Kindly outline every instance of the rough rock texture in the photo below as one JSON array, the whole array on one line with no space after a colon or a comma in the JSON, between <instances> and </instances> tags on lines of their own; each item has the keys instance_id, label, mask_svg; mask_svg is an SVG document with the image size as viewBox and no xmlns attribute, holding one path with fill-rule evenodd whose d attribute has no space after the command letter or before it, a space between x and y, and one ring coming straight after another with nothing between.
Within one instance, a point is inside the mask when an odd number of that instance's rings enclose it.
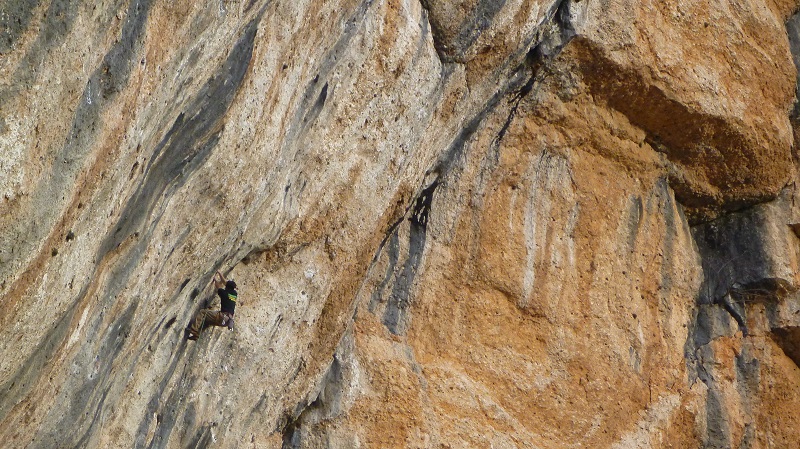
<instances>
[{"instance_id":1,"label":"rough rock texture","mask_svg":"<svg viewBox=\"0 0 800 449\"><path fill-rule=\"evenodd\" d=\"M0 3L0 436L6 447L233 448L484 447L507 448L786 448L800 445L800 216L794 143L800 121L795 103L800 55L800 20L796 1L422 0L96 2L7 0ZM240 283L235 330L208 329L197 342L186 342L183 331L195 312L215 298L208 282L217 268Z\"/></svg>"}]
</instances>

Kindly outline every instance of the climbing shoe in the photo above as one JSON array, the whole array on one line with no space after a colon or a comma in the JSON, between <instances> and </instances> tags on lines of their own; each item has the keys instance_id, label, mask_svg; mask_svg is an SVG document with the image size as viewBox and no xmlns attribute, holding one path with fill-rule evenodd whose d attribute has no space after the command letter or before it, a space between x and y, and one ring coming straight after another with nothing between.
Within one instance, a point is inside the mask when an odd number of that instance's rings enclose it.
<instances>
[{"instance_id":1,"label":"climbing shoe","mask_svg":"<svg viewBox=\"0 0 800 449\"><path fill-rule=\"evenodd\" d=\"M185 331L185 338L188 340L193 340L193 341L198 339L199 335L195 334L188 328L186 328Z\"/></svg>"}]
</instances>

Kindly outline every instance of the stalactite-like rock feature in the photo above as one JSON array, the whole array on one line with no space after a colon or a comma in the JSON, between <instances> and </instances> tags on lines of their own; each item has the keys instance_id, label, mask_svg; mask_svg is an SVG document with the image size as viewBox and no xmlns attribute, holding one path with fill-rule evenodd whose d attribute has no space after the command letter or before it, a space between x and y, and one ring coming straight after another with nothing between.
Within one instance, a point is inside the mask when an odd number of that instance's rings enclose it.
<instances>
[{"instance_id":1,"label":"stalactite-like rock feature","mask_svg":"<svg viewBox=\"0 0 800 449\"><path fill-rule=\"evenodd\" d=\"M5 447L177 448L181 447L336 448L474 447L539 448L795 447L800 439L800 268L796 155L798 30L797 1L416 0L95 2L11 0L0 4L0 377L0 439ZM185 340L183 331L199 308L216 306L210 280L217 269L240 284L235 329L209 328L195 341Z\"/></svg>"}]
</instances>

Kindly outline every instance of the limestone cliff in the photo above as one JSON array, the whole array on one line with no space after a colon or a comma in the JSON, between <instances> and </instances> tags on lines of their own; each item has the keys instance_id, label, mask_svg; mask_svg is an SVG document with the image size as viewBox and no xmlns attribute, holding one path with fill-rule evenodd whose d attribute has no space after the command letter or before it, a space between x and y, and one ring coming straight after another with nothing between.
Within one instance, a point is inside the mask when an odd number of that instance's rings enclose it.
<instances>
[{"instance_id":1,"label":"limestone cliff","mask_svg":"<svg viewBox=\"0 0 800 449\"><path fill-rule=\"evenodd\" d=\"M785 0L684 1L584 0L222 0L211 2L5 0L0 3L0 434L3 447L58 448L441 448L795 448L800 444L800 215L795 137L800 127L795 62L800 62L800 2ZM215 298L209 283L216 269L239 282L236 329L209 328L193 343L182 332L194 314Z\"/></svg>"}]
</instances>

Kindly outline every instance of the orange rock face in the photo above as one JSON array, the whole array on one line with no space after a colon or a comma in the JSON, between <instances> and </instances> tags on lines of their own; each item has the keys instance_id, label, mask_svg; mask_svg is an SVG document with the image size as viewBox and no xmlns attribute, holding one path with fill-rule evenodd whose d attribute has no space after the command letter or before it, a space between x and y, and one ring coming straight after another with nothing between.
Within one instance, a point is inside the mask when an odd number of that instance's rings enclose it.
<instances>
[{"instance_id":1,"label":"orange rock face","mask_svg":"<svg viewBox=\"0 0 800 449\"><path fill-rule=\"evenodd\" d=\"M607 16L609 21L588 21L578 46L586 79L595 98L602 99L647 133L646 140L658 151L665 153L672 164L672 187L692 217L707 219L720 207L731 210L772 197L787 183L792 173L790 154L792 139L787 113L793 101L795 66L791 63L784 33L785 7L775 9L767 2L712 3L698 2L657 2L635 6L633 2L613 2L604 10L597 1L586 13Z\"/></svg>"},{"instance_id":2,"label":"orange rock face","mask_svg":"<svg viewBox=\"0 0 800 449\"><path fill-rule=\"evenodd\" d=\"M731 2L598 0L239 2L161 4L144 0L128 4L11 2L0 7L0 295L0 438L8 447L505 448L764 448L797 446L800 403L800 254L793 126L800 34L797 1L748 0ZM185 341L183 329L202 306L216 306L209 280L217 269L240 284L235 329L207 328L197 342Z\"/></svg>"}]
</instances>

